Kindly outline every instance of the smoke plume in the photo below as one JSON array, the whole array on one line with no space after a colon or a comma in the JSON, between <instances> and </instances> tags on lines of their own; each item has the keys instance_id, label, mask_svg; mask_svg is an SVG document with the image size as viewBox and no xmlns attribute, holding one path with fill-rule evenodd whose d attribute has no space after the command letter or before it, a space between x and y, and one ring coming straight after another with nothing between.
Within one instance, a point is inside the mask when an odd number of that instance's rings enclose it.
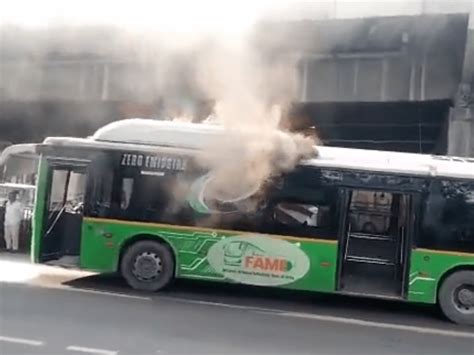
<instances>
[{"instance_id":1,"label":"smoke plume","mask_svg":"<svg viewBox=\"0 0 474 355\"><path fill-rule=\"evenodd\" d=\"M18 67L21 74L21 82L10 75L0 86L3 97L10 100L26 99L37 100L44 107L43 101L48 100L49 106L33 113L49 123L45 126L64 131L47 130L35 126L35 140L42 141L43 136L77 134L87 136L93 126L93 130L113 120L140 116L150 118L167 119L171 117L183 121L199 121L208 114L206 104L215 101L209 122L224 126L224 135L209 144L199 158L200 165L212 171L213 177L209 192L212 198L224 201L241 200L262 190L265 183L274 176L294 168L301 159L314 155L313 140L281 130L282 112L295 97L297 58L281 60L265 56L254 42L253 34L223 35L215 34L189 38L176 38L161 31L139 34L116 27L84 27L58 26L39 30L2 28L4 41L0 45L3 53L12 53L12 60L3 59L3 64ZM70 134L63 126L50 124L52 111L64 123L68 117L74 117ZM16 66L15 53L24 58L29 68ZM21 33L22 42L15 41ZM15 73L9 69L1 74Z\"/></svg>"},{"instance_id":2,"label":"smoke plume","mask_svg":"<svg viewBox=\"0 0 474 355\"><path fill-rule=\"evenodd\" d=\"M282 63L270 64L261 59L247 41L235 41L232 45L217 42L202 54L197 63L197 81L201 89L216 100L212 122L224 126L224 134L210 143L200 157L200 163L212 172L213 178L207 191L208 198L226 202L237 202L258 194L272 177L291 170L304 158L315 156L314 140L302 135L285 131L280 128L282 114L281 106L291 101L293 92L294 74L291 70L284 71ZM250 206L245 204L246 210Z\"/></svg>"}]
</instances>

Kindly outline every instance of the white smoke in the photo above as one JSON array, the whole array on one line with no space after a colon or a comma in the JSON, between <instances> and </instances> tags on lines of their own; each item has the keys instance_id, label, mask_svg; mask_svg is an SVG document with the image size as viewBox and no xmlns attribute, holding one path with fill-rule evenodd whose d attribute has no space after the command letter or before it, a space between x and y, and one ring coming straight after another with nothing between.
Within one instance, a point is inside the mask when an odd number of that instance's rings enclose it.
<instances>
[{"instance_id":1,"label":"white smoke","mask_svg":"<svg viewBox=\"0 0 474 355\"><path fill-rule=\"evenodd\" d=\"M197 80L202 90L215 99L214 114L208 122L222 124L225 133L210 144L200 157L200 163L212 172L213 179L207 192L210 198L228 202L245 199L260 192L268 180L275 176L293 169L303 159L315 156L314 140L299 134L283 131L280 127L282 111L278 103L285 104L292 99L292 84L295 78L290 75L282 75L281 65L275 65L274 69L258 57L253 50L244 40L231 44L218 43L211 47L206 53L202 54L198 63L198 73ZM279 97L283 102L269 101ZM287 74L295 74L288 70ZM287 93L282 98L281 93ZM266 85L271 82L271 86Z\"/></svg>"}]
</instances>

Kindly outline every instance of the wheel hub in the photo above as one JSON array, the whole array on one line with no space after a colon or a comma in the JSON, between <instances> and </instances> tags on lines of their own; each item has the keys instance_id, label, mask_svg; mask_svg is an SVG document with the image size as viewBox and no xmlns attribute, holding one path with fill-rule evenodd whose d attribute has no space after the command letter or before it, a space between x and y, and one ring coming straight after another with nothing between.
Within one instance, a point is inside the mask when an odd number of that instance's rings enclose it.
<instances>
[{"instance_id":1,"label":"wheel hub","mask_svg":"<svg viewBox=\"0 0 474 355\"><path fill-rule=\"evenodd\" d=\"M160 274L162 270L162 262L158 255L154 253L150 252L144 252L136 257L133 268L132 272L139 280L144 281L150 281L156 279Z\"/></svg>"},{"instance_id":2,"label":"wheel hub","mask_svg":"<svg viewBox=\"0 0 474 355\"><path fill-rule=\"evenodd\" d=\"M458 295L459 302L466 307L474 307L474 291L466 287L459 290Z\"/></svg>"},{"instance_id":3,"label":"wheel hub","mask_svg":"<svg viewBox=\"0 0 474 355\"><path fill-rule=\"evenodd\" d=\"M455 305L458 311L464 314L470 314L468 315L474 314L474 285L467 285L465 284L458 287L454 294L455 300L454 298Z\"/></svg>"}]
</instances>

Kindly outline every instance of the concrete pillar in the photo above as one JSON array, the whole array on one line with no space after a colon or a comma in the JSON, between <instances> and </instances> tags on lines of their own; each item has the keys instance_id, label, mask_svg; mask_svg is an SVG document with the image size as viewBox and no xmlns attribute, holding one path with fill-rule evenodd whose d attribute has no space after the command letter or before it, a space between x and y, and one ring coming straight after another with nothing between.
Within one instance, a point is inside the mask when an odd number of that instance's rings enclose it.
<instances>
[{"instance_id":1,"label":"concrete pillar","mask_svg":"<svg viewBox=\"0 0 474 355\"><path fill-rule=\"evenodd\" d=\"M455 107L450 110L448 138L448 155L457 156L463 157L468 156L474 156L474 107L470 108Z\"/></svg>"},{"instance_id":2,"label":"concrete pillar","mask_svg":"<svg viewBox=\"0 0 474 355\"><path fill-rule=\"evenodd\" d=\"M468 33L467 37L465 54L463 72L463 82L468 82L473 84L474 79L474 2L473 2L469 18Z\"/></svg>"},{"instance_id":3,"label":"concrete pillar","mask_svg":"<svg viewBox=\"0 0 474 355\"><path fill-rule=\"evenodd\" d=\"M108 100L109 98L109 65L105 64L103 68L103 79L101 85L101 99L104 100Z\"/></svg>"},{"instance_id":4,"label":"concrete pillar","mask_svg":"<svg viewBox=\"0 0 474 355\"><path fill-rule=\"evenodd\" d=\"M459 87L459 91L456 97L455 106L450 112L449 122L448 143L448 154L458 156L474 156L474 2L470 14L469 24L463 70L462 81Z\"/></svg>"}]
</instances>

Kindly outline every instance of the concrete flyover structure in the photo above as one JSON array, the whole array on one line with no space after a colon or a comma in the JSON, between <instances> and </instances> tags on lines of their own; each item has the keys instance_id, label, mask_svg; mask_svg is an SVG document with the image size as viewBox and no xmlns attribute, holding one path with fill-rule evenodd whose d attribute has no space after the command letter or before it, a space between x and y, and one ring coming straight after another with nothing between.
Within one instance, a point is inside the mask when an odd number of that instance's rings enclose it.
<instances>
[{"instance_id":1,"label":"concrete flyover structure","mask_svg":"<svg viewBox=\"0 0 474 355\"><path fill-rule=\"evenodd\" d=\"M252 42L258 53L270 63L280 62L289 67L296 82L290 113L291 124L299 130L315 125L325 145L436 154L474 155L473 83L474 73L474 7L470 0L430 1L426 0L383 2L366 1L356 5L347 0L327 0L279 14L277 20L262 21L254 27ZM9 26L0 28L0 57L0 140L15 143L41 141L47 136L86 136L109 122L130 117L162 118L168 115L189 113L198 121L208 115L213 98L205 96L195 82L193 53L167 53L159 38L134 37L117 28L106 27L33 29Z\"/></svg>"}]
</instances>

